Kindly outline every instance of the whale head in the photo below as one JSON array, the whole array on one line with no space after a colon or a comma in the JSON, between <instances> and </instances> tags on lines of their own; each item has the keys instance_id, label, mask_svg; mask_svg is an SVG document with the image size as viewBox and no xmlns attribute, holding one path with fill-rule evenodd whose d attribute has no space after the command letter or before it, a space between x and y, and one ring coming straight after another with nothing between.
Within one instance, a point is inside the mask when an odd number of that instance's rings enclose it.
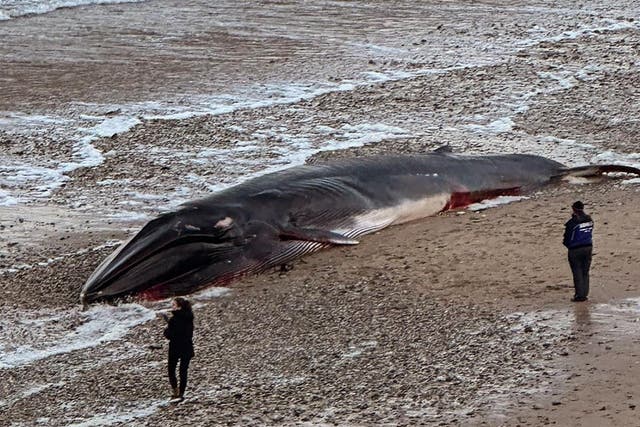
<instances>
[{"instance_id":1,"label":"whale head","mask_svg":"<svg viewBox=\"0 0 640 427\"><path fill-rule=\"evenodd\" d=\"M270 238L275 232L266 224L250 220L242 210L231 207L213 209L192 205L169 213L163 214L148 223L135 235L124 243L102 262L85 283L82 289L80 298L83 305L103 301L107 302L134 299L156 300L181 295L185 295L212 285L223 285L234 278L251 271L270 250Z\"/></svg>"}]
</instances>

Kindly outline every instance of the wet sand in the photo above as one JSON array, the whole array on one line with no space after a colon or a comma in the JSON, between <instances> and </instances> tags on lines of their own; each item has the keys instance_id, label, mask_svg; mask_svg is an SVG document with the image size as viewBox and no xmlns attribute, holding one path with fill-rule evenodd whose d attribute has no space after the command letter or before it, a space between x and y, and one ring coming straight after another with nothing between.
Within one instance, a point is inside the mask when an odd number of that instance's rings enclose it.
<instances>
[{"instance_id":1,"label":"wet sand","mask_svg":"<svg viewBox=\"0 0 640 427\"><path fill-rule=\"evenodd\" d=\"M196 350L187 402L169 407L164 365L166 348L160 320L144 323L119 340L52 356L3 371L0 386L0 424L16 425L89 423L151 425L532 425L638 425L640 340L636 337L640 287L640 188L617 179L595 183L567 184L545 188L522 201L481 212L450 213L365 236L357 247L332 249L302 259L288 273L274 272L239 280L226 295L196 299ZM579 37L525 47L500 63L360 87L351 91L330 93L296 103L175 121L149 120L116 137L95 140L95 148L108 155L99 167L77 169L47 200L0 208L0 305L3 311L3 342L37 341L26 327L7 333L29 313L72 313L47 327L72 333L79 325L79 289L100 261L144 221L110 215L136 210L154 215L189 182L191 197L206 195L217 176L234 176L233 165L192 162L202 149L228 149L260 132L270 135L256 157L273 158L288 142L266 131L308 135L310 148L319 147L324 136L312 131L319 125L338 130L346 124L379 122L409 130L409 135L347 150L317 154L309 162L384 152L423 152L447 143L459 152L535 151L571 163L574 146L594 155L612 150L620 156L635 155L639 133L638 76L638 28L587 33ZM46 66L30 48L18 49L38 29L37 17L30 27L16 22L1 28L14 38L2 50L15 92L0 94L0 109L66 109L76 101L124 102L123 93L154 95L156 81L174 73L163 94L189 82L191 69L166 67L150 73L145 62L125 76L120 63L86 58L77 79L67 79L77 64L51 56L60 66L48 82L40 78ZM561 237L571 202L581 198L597 223L590 303L571 304L570 273ZM66 157L72 149L49 138L2 133L0 140L14 159ZM526 14L514 14L512 27L492 23L490 8L476 12L488 21L476 30L491 40L525 32ZM421 47L459 34L462 41L475 38L453 24L440 31L436 23L412 42ZM512 116L513 126L503 131L471 131L479 114L483 123ZM578 11L566 27L622 13L603 7L592 14ZM130 41L104 41L120 59L130 54ZM81 9L62 10L55 19L65 29ZM197 77L207 81L210 72L243 77L219 65ZM156 195L129 206L134 192ZM115 90L93 92L92 79ZM326 67L339 70L340 51ZM146 305L155 310L169 308L166 302ZM125 6L113 5L104 10L127 12ZM204 45L220 38L203 35ZM363 61L364 69L381 64Z\"/></svg>"},{"instance_id":2,"label":"wet sand","mask_svg":"<svg viewBox=\"0 0 640 427\"><path fill-rule=\"evenodd\" d=\"M162 405L153 414L135 420L140 425L204 422L215 425L351 424L434 425L634 425L637 419L639 341L636 335L638 307L627 313L616 312L627 298L639 297L638 234L639 191L610 182L548 189L520 202L480 212L453 213L389 229L367 237L356 247L327 250L295 263L293 271L260 275L238 282L229 295L207 300L196 307L196 349L188 400L176 407ZM2 395L18 395L36 384L55 384L8 406L11 422L28 423L47 416L55 426L109 413L120 414L159 404L168 391L163 377L165 352L160 320L136 328L120 342L52 357L28 366L8 370ZM77 310L77 288L107 250L88 255L67 256L54 264L2 277L3 311L11 313L17 307L54 306ZM572 288L565 250L560 244L563 223L575 198L584 199L597 224L590 303L571 304ZM102 241L106 237L76 233L61 246L67 251L84 247L88 241ZM47 253L58 252L45 244Z\"/></svg>"}]
</instances>

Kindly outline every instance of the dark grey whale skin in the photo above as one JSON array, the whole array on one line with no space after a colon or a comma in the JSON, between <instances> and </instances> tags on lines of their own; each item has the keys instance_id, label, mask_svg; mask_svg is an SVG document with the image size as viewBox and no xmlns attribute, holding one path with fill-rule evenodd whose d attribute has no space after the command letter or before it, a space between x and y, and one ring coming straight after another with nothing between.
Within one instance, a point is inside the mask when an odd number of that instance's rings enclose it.
<instances>
[{"instance_id":1,"label":"dark grey whale skin","mask_svg":"<svg viewBox=\"0 0 640 427\"><path fill-rule=\"evenodd\" d=\"M348 159L319 164L298 166L254 178L205 198L187 203L174 212L164 214L151 221L105 260L88 279L81 292L81 303L127 300L131 298L158 299L188 294L210 286L221 286L245 274L260 272L291 261L307 253L333 245L356 244L355 238L391 225L429 216L444 210L458 208L482 200L502 195L523 193L569 175L588 176L609 172L640 173L636 168L614 165L591 165L570 169L557 162L537 155L517 154L475 156L454 154L441 150L423 155L394 155Z\"/></svg>"}]
</instances>

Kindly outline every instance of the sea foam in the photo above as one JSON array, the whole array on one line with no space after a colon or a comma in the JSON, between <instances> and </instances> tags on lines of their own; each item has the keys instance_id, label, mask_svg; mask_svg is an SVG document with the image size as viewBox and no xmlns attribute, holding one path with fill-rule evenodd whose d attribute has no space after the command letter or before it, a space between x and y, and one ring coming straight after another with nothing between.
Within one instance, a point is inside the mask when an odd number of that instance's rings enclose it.
<instances>
[{"instance_id":1,"label":"sea foam","mask_svg":"<svg viewBox=\"0 0 640 427\"><path fill-rule=\"evenodd\" d=\"M61 8L68 8L92 5L114 4L125 3L136 3L145 1L147 0L5 0L0 3L0 20L6 20L22 16L31 15L43 14L51 12Z\"/></svg>"},{"instance_id":2,"label":"sea foam","mask_svg":"<svg viewBox=\"0 0 640 427\"><path fill-rule=\"evenodd\" d=\"M117 307L105 306L95 306L85 312L80 312L79 309L66 311L28 313L23 311L18 315L20 319L0 329L3 344L0 348L0 369L14 368L30 364L49 357L97 346L110 341L120 340L135 326L148 322L156 317L155 312L140 305L134 304L125 304ZM60 327L66 322L71 324L80 323L70 330ZM52 323L60 326L52 328Z\"/></svg>"}]
</instances>

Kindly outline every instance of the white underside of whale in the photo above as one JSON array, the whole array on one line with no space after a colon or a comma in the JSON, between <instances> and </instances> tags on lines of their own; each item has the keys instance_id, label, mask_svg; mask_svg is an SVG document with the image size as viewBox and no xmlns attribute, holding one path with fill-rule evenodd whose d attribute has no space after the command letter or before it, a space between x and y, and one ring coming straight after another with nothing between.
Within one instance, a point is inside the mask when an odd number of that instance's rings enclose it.
<instances>
[{"instance_id":1,"label":"white underside of whale","mask_svg":"<svg viewBox=\"0 0 640 427\"><path fill-rule=\"evenodd\" d=\"M394 206L373 210L353 217L352 222L350 226L333 230L331 231L351 237L356 237L378 231L389 226L401 224L435 215L443 210L449 201L450 197L450 193L441 193L416 200L406 200Z\"/></svg>"}]
</instances>

